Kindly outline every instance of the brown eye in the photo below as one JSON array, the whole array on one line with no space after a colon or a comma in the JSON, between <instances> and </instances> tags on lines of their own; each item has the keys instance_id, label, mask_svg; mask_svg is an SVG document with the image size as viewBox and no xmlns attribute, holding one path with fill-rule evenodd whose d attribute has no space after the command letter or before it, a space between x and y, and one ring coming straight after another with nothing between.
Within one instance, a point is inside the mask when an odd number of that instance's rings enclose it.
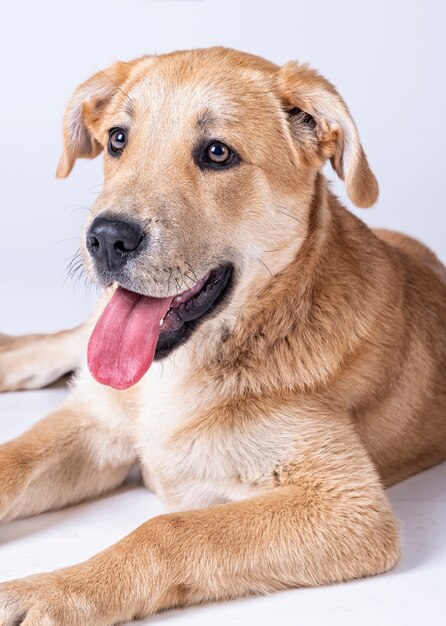
<instances>
[{"instance_id":1,"label":"brown eye","mask_svg":"<svg viewBox=\"0 0 446 626\"><path fill-rule=\"evenodd\" d=\"M205 153L206 160L211 163L218 165L227 165L231 161L233 157L233 153L230 148L223 143L218 141L210 143L206 148Z\"/></svg>"},{"instance_id":2,"label":"brown eye","mask_svg":"<svg viewBox=\"0 0 446 626\"><path fill-rule=\"evenodd\" d=\"M109 131L109 138L108 149L109 153L113 156L118 156L123 150L127 142L127 134L124 128L114 128Z\"/></svg>"}]
</instances>

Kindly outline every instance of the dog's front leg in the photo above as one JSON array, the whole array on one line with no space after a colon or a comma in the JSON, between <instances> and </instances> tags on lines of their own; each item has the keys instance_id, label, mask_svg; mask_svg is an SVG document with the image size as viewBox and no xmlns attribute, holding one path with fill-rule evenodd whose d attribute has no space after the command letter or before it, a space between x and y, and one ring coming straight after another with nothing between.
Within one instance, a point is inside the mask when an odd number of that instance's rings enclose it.
<instances>
[{"instance_id":1,"label":"dog's front leg","mask_svg":"<svg viewBox=\"0 0 446 626\"><path fill-rule=\"evenodd\" d=\"M77 396L72 396L56 411L36 424L30 429L15 439L0 445L0 522L36 514L50 509L59 508L103 493L122 484L135 460L131 423L124 421L120 426L116 419L112 427L108 426L107 421L99 419L98 410L81 399L81 392L77 389ZM106 417L113 422L113 416L107 413Z\"/></svg>"},{"instance_id":2,"label":"dog's front leg","mask_svg":"<svg viewBox=\"0 0 446 626\"><path fill-rule=\"evenodd\" d=\"M41 388L51 383L80 366L86 350L89 327L85 324L75 328L54 333L43 334L30 334L16 337L0 334L0 392Z\"/></svg>"},{"instance_id":3,"label":"dog's front leg","mask_svg":"<svg viewBox=\"0 0 446 626\"><path fill-rule=\"evenodd\" d=\"M286 468L276 475L278 486L253 499L197 510L160 516L149 521L118 543L84 563L73 567L0 585L0 613L4 626L11 626L19 616L26 616L24 625L72 626L82 624L107 626L150 614L162 609L292 587L333 583L384 572L395 564L399 553L396 523L375 473L369 466L365 469L349 465L354 461L351 455L345 457L334 473L330 467L315 471L320 463L317 459L309 463L303 475L302 468Z\"/></svg>"}]
</instances>

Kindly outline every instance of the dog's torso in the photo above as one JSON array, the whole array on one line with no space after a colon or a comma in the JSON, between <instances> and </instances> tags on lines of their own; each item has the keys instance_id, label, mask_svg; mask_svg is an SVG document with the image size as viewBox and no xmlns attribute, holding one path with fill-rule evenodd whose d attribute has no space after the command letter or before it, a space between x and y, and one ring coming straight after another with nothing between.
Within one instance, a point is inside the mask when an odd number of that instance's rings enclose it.
<instances>
[{"instance_id":1,"label":"dog's torso","mask_svg":"<svg viewBox=\"0 0 446 626\"><path fill-rule=\"evenodd\" d=\"M305 427L292 418L279 414L274 418L258 415L254 420L251 411L246 414L246 423L231 421L212 394L219 391L211 386L204 388L197 384L188 350L184 347L179 349L174 357L154 364L140 385L122 398L117 393L98 385L84 370L79 388L95 406L97 417L110 426L110 410L118 414L121 428L123 416L132 435L145 484L158 495L169 508L178 509L202 507L222 502L246 498L274 485L274 470L285 462L297 456L299 437L304 435Z\"/></svg>"},{"instance_id":2,"label":"dog's torso","mask_svg":"<svg viewBox=\"0 0 446 626\"><path fill-rule=\"evenodd\" d=\"M380 230L379 238L389 240L391 245L381 243L372 232L335 203L331 208L336 222L337 243L330 242L331 259L340 251L347 256L352 243L362 250L368 245L368 255L358 256L351 290L362 289L359 309L364 327L357 326L358 340L354 346L343 344L335 329L324 339L337 342L330 349L345 349L345 354L332 355L325 345L308 356L303 338L293 341L292 333L298 334L297 320L300 313L286 306L287 293L298 285L296 271L277 277L276 283L282 283L281 294L266 295L264 317L257 316L253 331L241 339L242 331L228 320L210 321L197 333L193 344L182 346L167 359L155 362L141 382L126 392L114 391L95 382L85 367L77 387L108 425L113 412L131 434L146 484L172 509L194 508L248 497L274 486L278 471L290 464L305 466L314 455L324 455L324 434L337 430L340 439L348 438L352 421L366 445L385 483L389 485L445 458L446 404L439 364L446 354L446 346L435 339L435 323L446 319L446 285L441 264L424 246L404 236ZM319 357L333 366L323 380L299 380ZM277 327L273 312L282 306L289 318L283 328ZM374 256L375 273L364 274L369 254ZM354 332L356 322L352 316L349 332ZM266 347L262 337L263 332L270 333ZM327 327L334 322L327 317Z\"/></svg>"}]
</instances>

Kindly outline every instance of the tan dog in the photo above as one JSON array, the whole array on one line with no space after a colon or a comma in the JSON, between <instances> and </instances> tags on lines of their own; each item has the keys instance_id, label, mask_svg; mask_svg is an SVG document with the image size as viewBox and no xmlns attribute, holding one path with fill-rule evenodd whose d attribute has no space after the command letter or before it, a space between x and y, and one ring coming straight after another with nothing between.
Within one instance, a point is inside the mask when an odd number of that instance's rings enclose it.
<instances>
[{"instance_id":1,"label":"tan dog","mask_svg":"<svg viewBox=\"0 0 446 626\"><path fill-rule=\"evenodd\" d=\"M77 157L94 157L104 148L105 185L89 216L82 248L87 273L108 288L94 319L84 327L53 336L3 337L0 356L1 385L4 390L42 386L83 362L73 392L62 407L15 440L0 446L0 518L8 520L67 505L109 491L122 483L136 460L141 464L144 480L176 512L151 519L117 544L80 565L0 585L0 623L12 625L111 625L167 608L298 586L327 584L385 572L399 560L398 529L383 488L446 459L446 275L443 266L424 245L396 233L372 232L337 202L320 171L327 158L345 182L350 199L360 207L374 203L379 192L348 109L331 84L307 67L293 62L281 68L248 54L217 48L144 58L114 65L78 87L65 116L65 145L57 175L67 177ZM85 346L90 335L86 368Z\"/></svg>"}]
</instances>

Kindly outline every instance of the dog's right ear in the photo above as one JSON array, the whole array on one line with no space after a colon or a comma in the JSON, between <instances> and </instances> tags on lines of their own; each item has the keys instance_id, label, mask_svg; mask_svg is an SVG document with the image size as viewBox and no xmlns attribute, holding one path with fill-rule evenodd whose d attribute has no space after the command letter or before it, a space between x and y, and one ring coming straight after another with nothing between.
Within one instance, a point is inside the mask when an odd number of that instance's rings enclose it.
<instances>
[{"instance_id":1,"label":"dog's right ear","mask_svg":"<svg viewBox=\"0 0 446 626\"><path fill-rule=\"evenodd\" d=\"M77 158L94 158L101 152L102 146L94 137L92 133L91 124L98 120L107 105L126 80L135 61L130 62L117 62L104 70L97 73L78 87L71 98L65 112L63 124L63 138L64 144L63 151L58 164L56 174L57 178L64 178L69 175Z\"/></svg>"}]
</instances>

